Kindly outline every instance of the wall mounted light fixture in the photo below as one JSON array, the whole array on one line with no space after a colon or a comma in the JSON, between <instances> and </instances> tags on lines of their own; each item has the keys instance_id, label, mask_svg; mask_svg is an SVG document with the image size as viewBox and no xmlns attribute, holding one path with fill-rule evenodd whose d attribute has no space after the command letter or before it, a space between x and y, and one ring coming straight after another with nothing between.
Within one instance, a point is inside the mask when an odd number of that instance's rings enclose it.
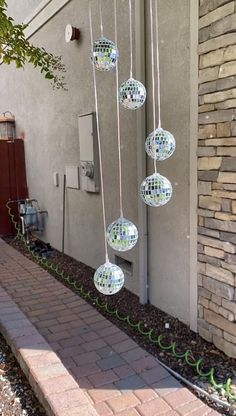
<instances>
[{"instance_id":1,"label":"wall mounted light fixture","mask_svg":"<svg viewBox=\"0 0 236 416\"><path fill-rule=\"evenodd\" d=\"M71 41L75 40L79 40L80 36L80 29L77 28L72 26L71 24L67 24L65 30L65 40L68 44Z\"/></svg>"}]
</instances>

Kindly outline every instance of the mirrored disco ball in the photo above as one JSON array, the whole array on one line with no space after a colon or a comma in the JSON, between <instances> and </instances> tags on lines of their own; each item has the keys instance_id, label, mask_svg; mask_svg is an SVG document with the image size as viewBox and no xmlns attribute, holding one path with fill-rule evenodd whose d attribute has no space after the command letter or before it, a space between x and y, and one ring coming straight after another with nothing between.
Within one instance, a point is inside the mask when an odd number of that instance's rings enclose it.
<instances>
[{"instance_id":1,"label":"mirrored disco ball","mask_svg":"<svg viewBox=\"0 0 236 416\"><path fill-rule=\"evenodd\" d=\"M91 53L91 60L92 62L95 66L97 70L104 71L109 71L115 68L117 62L119 58L119 51L116 45L110 40L104 37L103 37L93 42L93 47Z\"/></svg>"},{"instance_id":2,"label":"mirrored disco ball","mask_svg":"<svg viewBox=\"0 0 236 416\"><path fill-rule=\"evenodd\" d=\"M176 146L176 144L174 136L169 132L160 128L156 129L156 130L149 134L146 140L145 144L145 148L147 153L150 157L159 161L161 161L169 158L174 153Z\"/></svg>"},{"instance_id":3,"label":"mirrored disco ball","mask_svg":"<svg viewBox=\"0 0 236 416\"><path fill-rule=\"evenodd\" d=\"M164 205L170 201L172 194L172 186L170 182L167 178L163 176L158 173L154 173L146 178L142 183L140 187L140 195L144 202L148 205L154 207L158 207Z\"/></svg>"},{"instance_id":4,"label":"mirrored disco ball","mask_svg":"<svg viewBox=\"0 0 236 416\"><path fill-rule=\"evenodd\" d=\"M110 246L115 250L120 251L127 251L133 248L136 244L138 240L138 231L135 225L130 221L122 217L121 217L109 225L107 229L107 241Z\"/></svg>"},{"instance_id":5,"label":"mirrored disco ball","mask_svg":"<svg viewBox=\"0 0 236 416\"><path fill-rule=\"evenodd\" d=\"M132 78L130 78L121 85L119 91L119 98L121 105L127 109L135 110L139 108L145 103L146 97L146 89L144 85L139 81Z\"/></svg>"},{"instance_id":6,"label":"mirrored disco ball","mask_svg":"<svg viewBox=\"0 0 236 416\"><path fill-rule=\"evenodd\" d=\"M105 295L112 295L120 291L124 284L124 274L121 268L116 265L109 262L106 262L106 263L100 266L96 271L94 275L94 282L95 286L99 292Z\"/></svg>"}]
</instances>

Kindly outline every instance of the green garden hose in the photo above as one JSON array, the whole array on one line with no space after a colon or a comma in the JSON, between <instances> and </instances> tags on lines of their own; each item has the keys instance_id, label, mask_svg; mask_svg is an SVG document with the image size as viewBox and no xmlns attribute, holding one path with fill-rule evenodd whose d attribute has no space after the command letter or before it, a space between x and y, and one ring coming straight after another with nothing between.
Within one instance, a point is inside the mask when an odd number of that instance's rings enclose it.
<instances>
[{"instance_id":1,"label":"green garden hose","mask_svg":"<svg viewBox=\"0 0 236 416\"><path fill-rule=\"evenodd\" d=\"M125 322L130 327L134 329L143 336L148 338L149 342L158 346L162 351L170 351L173 356L178 359L184 359L187 365L194 369L198 375L202 378L208 379L212 385L216 390L223 390L229 401L236 401L236 396L232 391L232 381L229 377L225 383L217 383L215 377L215 370L213 367L207 372L203 371L203 358L195 359L190 350L187 350L182 354L175 352L177 347L176 342L172 342L169 346L164 344L164 335L155 335L155 330L152 328L148 330L143 330L142 327L143 324L141 320L135 323L130 321L129 315L121 316L118 309L110 309L107 303L101 303L99 297L93 297L90 292L85 290L83 286L77 286L77 282L73 278L63 271L59 270L59 266L34 253L30 248L25 238L22 234L19 226L12 213L10 205L13 201L9 201L6 205L10 217L17 232L17 238L22 241L32 256L39 264L52 271L57 275L59 279L63 281L81 295L84 299L88 299L100 309L104 311L109 315L116 317L120 321Z\"/></svg>"}]
</instances>

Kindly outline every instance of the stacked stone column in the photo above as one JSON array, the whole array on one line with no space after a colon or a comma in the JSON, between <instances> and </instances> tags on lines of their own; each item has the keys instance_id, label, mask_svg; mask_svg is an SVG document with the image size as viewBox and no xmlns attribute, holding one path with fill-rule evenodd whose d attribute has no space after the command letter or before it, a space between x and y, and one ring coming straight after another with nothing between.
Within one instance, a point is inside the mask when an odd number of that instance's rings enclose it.
<instances>
[{"instance_id":1,"label":"stacked stone column","mask_svg":"<svg viewBox=\"0 0 236 416\"><path fill-rule=\"evenodd\" d=\"M198 287L199 295L198 302L198 329L200 335L230 356L236 358L236 1L218 0L200 0L199 9L199 116L198 153Z\"/></svg>"}]
</instances>

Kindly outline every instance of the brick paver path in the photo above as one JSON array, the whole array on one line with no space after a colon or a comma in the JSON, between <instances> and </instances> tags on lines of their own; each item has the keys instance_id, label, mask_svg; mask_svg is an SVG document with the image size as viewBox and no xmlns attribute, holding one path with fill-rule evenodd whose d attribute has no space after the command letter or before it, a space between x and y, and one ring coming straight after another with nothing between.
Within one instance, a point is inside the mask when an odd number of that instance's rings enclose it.
<instances>
[{"instance_id":1,"label":"brick paver path","mask_svg":"<svg viewBox=\"0 0 236 416\"><path fill-rule=\"evenodd\" d=\"M40 267L0 240L0 283L47 341L59 356L63 364L72 374L89 399L100 416L156 416L160 415L171 416L183 416L187 415L196 416L215 416L219 414L209 408L198 399L187 389L183 387L164 369L157 362L154 357L141 348L127 335L106 319L94 308L55 279ZM52 363L52 370L48 376L47 383L49 389L51 384L57 384L60 392L60 384L63 384L63 376L57 375ZM68 400L73 400L70 391L70 386L64 386L68 392Z\"/></svg>"}]
</instances>

